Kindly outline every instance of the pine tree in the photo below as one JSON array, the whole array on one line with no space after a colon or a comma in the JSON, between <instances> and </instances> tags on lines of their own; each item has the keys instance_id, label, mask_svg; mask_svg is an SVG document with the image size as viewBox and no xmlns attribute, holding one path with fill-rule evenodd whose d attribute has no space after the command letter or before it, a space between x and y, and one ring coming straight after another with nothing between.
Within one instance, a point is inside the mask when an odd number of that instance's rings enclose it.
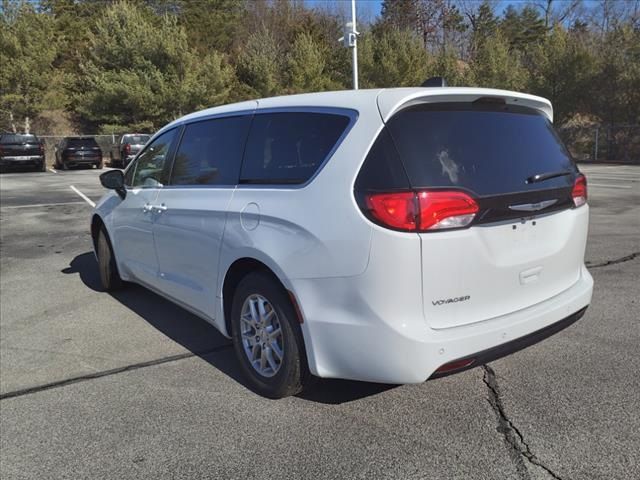
<instances>
[{"instance_id":1,"label":"pine tree","mask_svg":"<svg viewBox=\"0 0 640 480\"><path fill-rule=\"evenodd\" d=\"M107 131L126 128L145 129L156 128L181 115L195 109L216 105L226 101L233 81L233 71L224 61L221 55L214 51L205 55L199 54L189 46L184 28L178 25L176 17L171 15L154 16L150 9L127 2L118 2L106 8L102 17L98 20L89 36L89 55L79 66L80 71L74 86L74 95L76 110L84 119Z\"/></svg>"},{"instance_id":2,"label":"pine tree","mask_svg":"<svg viewBox=\"0 0 640 480\"><path fill-rule=\"evenodd\" d=\"M57 46L54 34L54 26L51 18L37 13L32 5L25 3L0 10L0 120L0 126L9 130L20 124L26 124L45 108L44 101L54 76L53 64L57 53Z\"/></svg>"}]
</instances>

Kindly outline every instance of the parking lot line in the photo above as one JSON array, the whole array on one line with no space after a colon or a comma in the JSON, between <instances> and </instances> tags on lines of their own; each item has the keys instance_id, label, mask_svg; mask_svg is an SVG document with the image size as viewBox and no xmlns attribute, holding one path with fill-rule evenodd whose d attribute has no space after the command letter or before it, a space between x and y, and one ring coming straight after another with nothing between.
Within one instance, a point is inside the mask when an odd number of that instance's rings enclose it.
<instances>
[{"instance_id":1,"label":"parking lot line","mask_svg":"<svg viewBox=\"0 0 640 480\"><path fill-rule=\"evenodd\" d=\"M56 174L58 173L55 169L51 168L48 169L48 170L53 173Z\"/></svg>"},{"instance_id":2,"label":"parking lot line","mask_svg":"<svg viewBox=\"0 0 640 480\"><path fill-rule=\"evenodd\" d=\"M601 184L593 183L589 183L589 187L614 188L612 189L631 189L632 187L633 186L621 185Z\"/></svg>"},{"instance_id":3,"label":"parking lot line","mask_svg":"<svg viewBox=\"0 0 640 480\"><path fill-rule=\"evenodd\" d=\"M71 184L70 188L83 199L87 202L90 206L95 207L95 202L94 202L83 193L74 186L72 185Z\"/></svg>"},{"instance_id":4,"label":"parking lot line","mask_svg":"<svg viewBox=\"0 0 640 480\"><path fill-rule=\"evenodd\" d=\"M84 204L84 202L74 201L76 202L56 202L52 203L30 204L20 205L6 206L2 206L1 209L9 209L30 208L47 207L51 206L64 205L71 205Z\"/></svg>"}]
</instances>

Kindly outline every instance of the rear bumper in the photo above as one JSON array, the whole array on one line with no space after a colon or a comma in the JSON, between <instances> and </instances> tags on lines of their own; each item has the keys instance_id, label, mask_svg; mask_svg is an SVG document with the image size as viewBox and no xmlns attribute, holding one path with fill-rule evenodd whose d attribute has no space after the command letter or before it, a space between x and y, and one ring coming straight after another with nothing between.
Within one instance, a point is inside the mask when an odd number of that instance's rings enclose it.
<instances>
[{"instance_id":1,"label":"rear bumper","mask_svg":"<svg viewBox=\"0 0 640 480\"><path fill-rule=\"evenodd\" d=\"M0 166L15 166L42 165L46 158L42 155L30 155L28 156L8 156L0 157Z\"/></svg>"},{"instance_id":2,"label":"rear bumper","mask_svg":"<svg viewBox=\"0 0 640 480\"><path fill-rule=\"evenodd\" d=\"M360 277L299 280L294 281L294 288L303 312L304 321L302 327L310 370L320 377L349 379L385 383L420 383L434 376L438 368L456 360L475 357L474 363L455 371L473 367L516 351L551 335L580 318L591 301L593 280L586 268L582 266L580 278L572 287L553 297L524 309L489 320L447 329L431 329L422 315L421 305L408 307L406 301L396 302L392 296L372 298ZM332 299L331 305L327 307L327 299Z\"/></svg>"},{"instance_id":3,"label":"rear bumper","mask_svg":"<svg viewBox=\"0 0 640 480\"><path fill-rule=\"evenodd\" d=\"M580 310L559 321L541 329L516 339L480 352L475 353L463 358L457 359L442 366L431 375L430 379L439 378L453 374L494 361L533 345L563 330L582 318L588 307L585 307Z\"/></svg>"},{"instance_id":4,"label":"rear bumper","mask_svg":"<svg viewBox=\"0 0 640 480\"><path fill-rule=\"evenodd\" d=\"M83 158L67 158L62 160L64 164L71 167L75 166L84 165L97 165L102 161L102 157L87 157Z\"/></svg>"}]
</instances>

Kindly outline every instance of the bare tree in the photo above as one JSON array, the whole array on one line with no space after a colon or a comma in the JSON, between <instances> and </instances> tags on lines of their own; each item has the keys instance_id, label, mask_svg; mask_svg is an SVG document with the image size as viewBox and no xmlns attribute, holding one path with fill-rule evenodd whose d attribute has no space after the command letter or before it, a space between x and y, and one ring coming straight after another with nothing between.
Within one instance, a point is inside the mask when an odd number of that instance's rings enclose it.
<instances>
[{"instance_id":1,"label":"bare tree","mask_svg":"<svg viewBox=\"0 0 640 480\"><path fill-rule=\"evenodd\" d=\"M561 23L572 23L577 17L583 13L584 7L583 0L563 0L559 1L549 0L538 0L530 4L542 13L545 23L545 28L550 29L555 25Z\"/></svg>"}]
</instances>

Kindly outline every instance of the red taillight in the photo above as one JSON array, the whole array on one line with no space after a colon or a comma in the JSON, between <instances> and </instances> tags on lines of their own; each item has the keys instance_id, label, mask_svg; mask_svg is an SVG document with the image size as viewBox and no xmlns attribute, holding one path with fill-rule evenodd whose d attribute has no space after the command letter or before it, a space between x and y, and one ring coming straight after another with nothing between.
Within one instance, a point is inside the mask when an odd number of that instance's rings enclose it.
<instances>
[{"instance_id":1,"label":"red taillight","mask_svg":"<svg viewBox=\"0 0 640 480\"><path fill-rule=\"evenodd\" d=\"M579 207L587 203L587 184L586 177L581 173L576 179L572 191L572 195L575 207Z\"/></svg>"},{"instance_id":2,"label":"red taillight","mask_svg":"<svg viewBox=\"0 0 640 480\"><path fill-rule=\"evenodd\" d=\"M419 191L413 192L379 193L366 195L366 203L372 216L383 225L391 228L409 231L423 231L466 227L471 223L479 209L474 199L464 192L454 191Z\"/></svg>"},{"instance_id":3,"label":"red taillight","mask_svg":"<svg viewBox=\"0 0 640 480\"><path fill-rule=\"evenodd\" d=\"M458 228L466 226L472 221L479 209L475 200L465 193L454 191L442 191L428 192L418 192L420 211L420 230Z\"/></svg>"},{"instance_id":4,"label":"red taillight","mask_svg":"<svg viewBox=\"0 0 640 480\"><path fill-rule=\"evenodd\" d=\"M130 154L131 149L131 145L129 144L125 144L124 150L127 155Z\"/></svg>"},{"instance_id":5,"label":"red taillight","mask_svg":"<svg viewBox=\"0 0 640 480\"><path fill-rule=\"evenodd\" d=\"M39 144L39 150L41 154L44 154L44 146L43 144Z\"/></svg>"},{"instance_id":6,"label":"red taillight","mask_svg":"<svg viewBox=\"0 0 640 480\"><path fill-rule=\"evenodd\" d=\"M415 192L397 192L395 193L380 193L367 195L366 199L368 208L373 216L384 225L393 228L412 231L416 230L417 212Z\"/></svg>"}]
</instances>

